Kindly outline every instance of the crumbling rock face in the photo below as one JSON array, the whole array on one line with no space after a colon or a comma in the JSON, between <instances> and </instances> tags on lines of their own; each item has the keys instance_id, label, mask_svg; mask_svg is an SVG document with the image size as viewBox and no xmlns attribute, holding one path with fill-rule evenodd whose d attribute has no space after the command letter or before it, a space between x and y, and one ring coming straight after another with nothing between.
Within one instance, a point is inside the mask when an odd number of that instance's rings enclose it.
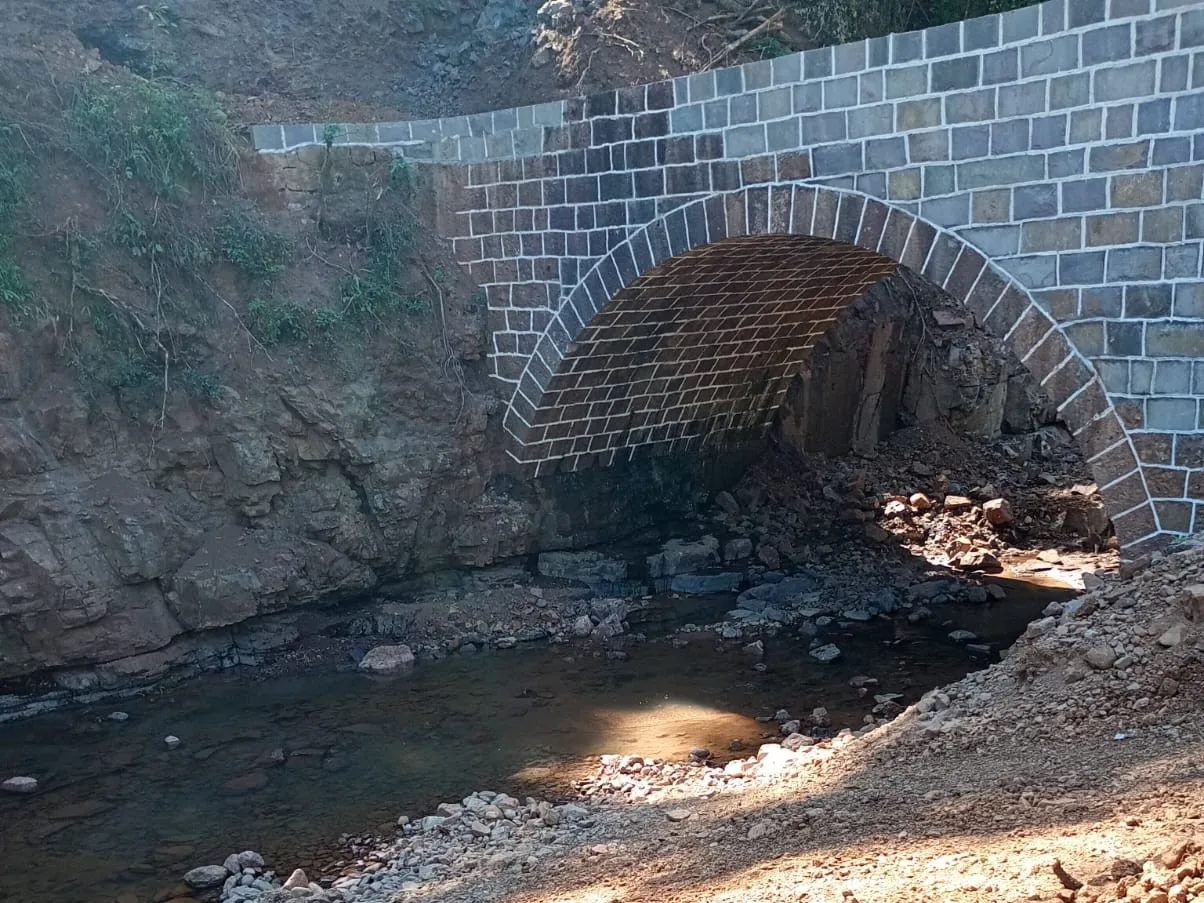
<instances>
[{"instance_id":1,"label":"crumbling rock face","mask_svg":"<svg viewBox=\"0 0 1204 903\"><path fill-rule=\"evenodd\" d=\"M1052 405L1024 368L999 341L975 326L973 315L931 285L905 272L874 285L816 345L807 368L792 383L778 421L781 436L800 452L839 455L849 451L866 452L899 427L943 421L956 431L976 438L994 438L1003 433L1026 433L1055 420Z\"/></svg>"}]
</instances>

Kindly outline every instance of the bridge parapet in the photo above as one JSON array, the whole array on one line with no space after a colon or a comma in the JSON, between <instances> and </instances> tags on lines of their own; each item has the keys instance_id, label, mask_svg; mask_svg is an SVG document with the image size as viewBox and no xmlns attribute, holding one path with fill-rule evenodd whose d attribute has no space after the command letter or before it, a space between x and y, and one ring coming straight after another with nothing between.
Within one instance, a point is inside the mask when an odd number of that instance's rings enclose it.
<instances>
[{"instance_id":1,"label":"bridge parapet","mask_svg":"<svg viewBox=\"0 0 1204 903\"><path fill-rule=\"evenodd\" d=\"M317 145L377 147L434 167L441 230L489 299L495 374L515 392L507 418L515 459L540 468L603 464L656 442L686 443L723 430L732 419L664 405L664 419L634 427L615 421L550 438L549 430L571 366L581 369L582 341L605 341L590 324L613 304L630 315L630 286L663 262L713 242L743 235L788 233L860 246L926 275L970 305L1047 382L1095 462L1112 510L1131 545L1204 526L1204 0L1051 0L1012 12L527 108L426 122L256 127L254 142L268 154ZM770 401L747 421L764 423L773 415ZM978 261L972 283L950 275ZM800 319L797 327L810 336L819 321ZM984 285L996 290L984 308Z\"/></svg>"}]
</instances>

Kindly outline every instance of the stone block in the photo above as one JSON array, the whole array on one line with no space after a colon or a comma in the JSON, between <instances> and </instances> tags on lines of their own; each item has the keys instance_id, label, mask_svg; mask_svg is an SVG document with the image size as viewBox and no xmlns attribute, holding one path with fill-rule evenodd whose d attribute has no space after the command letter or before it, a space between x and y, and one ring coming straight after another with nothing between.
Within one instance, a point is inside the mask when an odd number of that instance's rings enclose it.
<instances>
[{"instance_id":1,"label":"stone block","mask_svg":"<svg viewBox=\"0 0 1204 903\"><path fill-rule=\"evenodd\" d=\"M1089 156L1089 167L1092 172L1108 172L1135 169L1144 169L1148 164L1150 143L1147 139L1139 142L1126 144L1099 146L1091 148Z\"/></svg>"},{"instance_id":2,"label":"stone block","mask_svg":"<svg viewBox=\"0 0 1204 903\"><path fill-rule=\"evenodd\" d=\"M1012 224L1007 226L989 226L968 228L959 230L959 235L989 256L995 257L1016 255L1019 251L1020 237L1020 227ZM927 204L933 204L939 202L927 202L921 206L922 215Z\"/></svg>"},{"instance_id":3,"label":"stone block","mask_svg":"<svg viewBox=\"0 0 1204 903\"><path fill-rule=\"evenodd\" d=\"M1070 115L1069 141L1073 144L1088 143L1100 140L1102 133L1102 111L1098 109L1074 110Z\"/></svg>"},{"instance_id":4,"label":"stone block","mask_svg":"<svg viewBox=\"0 0 1204 903\"><path fill-rule=\"evenodd\" d=\"M1055 256L1046 254L1023 256L1000 261L1000 265L1025 287L1032 289L1048 288L1057 284L1057 261Z\"/></svg>"},{"instance_id":5,"label":"stone block","mask_svg":"<svg viewBox=\"0 0 1204 903\"><path fill-rule=\"evenodd\" d=\"M1031 124L1031 147L1035 150L1045 150L1065 146L1067 141L1068 117L1064 114L1051 116L1039 117L1033 120Z\"/></svg>"},{"instance_id":6,"label":"stone block","mask_svg":"<svg viewBox=\"0 0 1204 903\"><path fill-rule=\"evenodd\" d=\"M831 46L806 51L803 55L803 79L808 80L830 77L833 72L833 55Z\"/></svg>"},{"instance_id":7,"label":"stone block","mask_svg":"<svg viewBox=\"0 0 1204 903\"><path fill-rule=\"evenodd\" d=\"M1021 46L1021 77L1026 78L1062 72L1077 68L1079 64L1079 44L1078 37L1074 35L1061 35L1046 41Z\"/></svg>"},{"instance_id":8,"label":"stone block","mask_svg":"<svg viewBox=\"0 0 1204 903\"><path fill-rule=\"evenodd\" d=\"M971 222L976 223L1003 223L1011 220L1011 189L1003 188L973 192L971 204Z\"/></svg>"},{"instance_id":9,"label":"stone block","mask_svg":"<svg viewBox=\"0 0 1204 903\"><path fill-rule=\"evenodd\" d=\"M942 124L942 104L940 98L930 98L921 100L905 101L896 105L895 118L897 131L908 131L919 129L938 127Z\"/></svg>"},{"instance_id":10,"label":"stone block","mask_svg":"<svg viewBox=\"0 0 1204 903\"><path fill-rule=\"evenodd\" d=\"M950 159L950 134L948 130L937 130L925 132L913 132L907 136L908 149L912 163L919 163L943 161Z\"/></svg>"},{"instance_id":11,"label":"stone block","mask_svg":"<svg viewBox=\"0 0 1204 903\"><path fill-rule=\"evenodd\" d=\"M1047 155L1047 163L1048 177L1052 179L1062 179L1084 174L1086 165L1084 149L1079 148L1065 151L1053 152Z\"/></svg>"},{"instance_id":12,"label":"stone block","mask_svg":"<svg viewBox=\"0 0 1204 903\"><path fill-rule=\"evenodd\" d=\"M1000 117L1007 117L1031 115L1047 112L1047 84L1044 80L1019 84L1006 84L998 87L998 112Z\"/></svg>"},{"instance_id":13,"label":"stone block","mask_svg":"<svg viewBox=\"0 0 1204 903\"><path fill-rule=\"evenodd\" d=\"M1107 321L1106 326L1106 350L1109 355L1124 356L1140 356L1143 352L1142 348L1143 344L1144 324L1120 321Z\"/></svg>"},{"instance_id":14,"label":"stone block","mask_svg":"<svg viewBox=\"0 0 1204 903\"><path fill-rule=\"evenodd\" d=\"M908 161L908 153L904 138L900 136L867 141L865 147L865 164L867 168L887 170L906 166Z\"/></svg>"},{"instance_id":15,"label":"stone block","mask_svg":"<svg viewBox=\"0 0 1204 903\"><path fill-rule=\"evenodd\" d=\"M1117 140L1134 137L1134 113L1136 104L1121 104L1107 108L1104 125L1105 139L1110 140Z\"/></svg>"},{"instance_id":16,"label":"stone block","mask_svg":"<svg viewBox=\"0 0 1204 903\"><path fill-rule=\"evenodd\" d=\"M758 103L758 120L765 121L783 118L792 114L792 87L779 87L760 92L756 95Z\"/></svg>"},{"instance_id":17,"label":"stone block","mask_svg":"<svg viewBox=\"0 0 1204 903\"><path fill-rule=\"evenodd\" d=\"M1073 250L1082 247L1082 220L1078 218L1027 222L1023 224L1021 248L1024 253L1047 251Z\"/></svg>"},{"instance_id":18,"label":"stone block","mask_svg":"<svg viewBox=\"0 0 1204 903\"><path fill-rule=\"evenodd\" d=\"M1108 185L1106 177L1063 182L1061 186L1061 209L1064 214L1106 209L1108 205Z\"/></svg>"},{"instance_id":19,"label":"stone block","mask_svg":"<svg viewBox=\"0 0 1204 903\"><path fill-rule=\"evenodd\" d=\"M938 61L932 64L930 76L931 92L936 93L969 89L978 86L980 73L979 57L975 55L956 59Z\"/></svg>"},{"instance_id":20,"label":"stone block","mask_svg":"<svg viewBox=\"0 0 1204 903\"><path fill-rule=\"evenodd\" d=\"M918 200L921 195L921 171L918 167L911 169L890 171L887 175L887 190L889 200Z\"/></svg>"},{"instance_id":21,"label":"stone block","mask_svg":"<svg viewBox=\"0 0 1204 903\"><path fill-rule=\"evenodd\" d=\"M1075 107L1084 105L1090 102L1091 98L1090 76L1086 73L1082 72L1051 78L1049 85L1049 107L1050 111Z\"/></svg>"},{"instance_id":22,"label":"stone block","mask_svg":"<svg viewBox=\"0 0 1204 903\"><path fill-rule=\"evenodd\" d=\"M1058 271L1060 283L1064 285L1094 285L1103 281L1105 268L1105 254L1102 250L1092 252L1081 252L1063 253L1058 255Z\"/></svg>"},{"instance_id":23,"label":"stone block","mask_svg":"<svg viewBox=\"0 0 1204 903\"><path fill-rule=\"evenodd\" d=\"M1173 313L1176 317L1185 318L1192 318L1204 320L1204 283L1200 282L1180 283L1174 287ZM1204 394L1204 385L1196 387L1200 394ZM1204 323L1200 326L1204 330Z\"/></svg>"},{"instance_id":24,"label":"stone block","mask_svg":"<svg viewBox=\"0 0 1204 903\"><path fill-rule=\"evenodd\" d=\"M816 115L800 117L801 127L801 140L804 145L829 143L846 140L848 136L846 126L846 115L842 112L829 112Z\"/></svg>"},{"instance_id":25,"label":"stone block","mask_svg":"<svg viewBox=\"0 0 1204 903\"><path fill-rule=\"evenodd\" d=\"M1129 59L1133 50L1133 23L1125 23L1086 32L1082 35L1082 61L1084 66L1092 66ZM1080 0L1071 7L1076 8L1084 4L1085 0Z\"/></svg>"},{"instance_id":26,"label":"stone block","mask_svg":"<svg viewBox=\"0 0 1204 903\"><path fill-rule=\"evenodd\" d=\"M990 127L991 131L991 155L996 156L1004 156L1012 154L1028 152L1030 144L1030 132L1031 124L1029 119L1013 119L993 123Z\"/></svg>"},{"instance_id":27,"label":"stone block","mask_svg":"<svg viewBox=\"0 0 1204 903\"><path fill-rule=\"evenodd\" d=\"M984 55L982 62L982 84L986 86L1004 84L1017 81L1019 71L1019 50L1013 47L1004 49Z\"/></svg>"},{"instance_id":28,"label":"stone block","mask_svg":"<svg viewBox=\"0 0 1204 903\"><path fill-rule=\"evenodd\" d=\"M1161 282L1144 285L1125 285L1124 290L1124 317L1135 319L1140 318L1144 319L1166 317L1170 315L1172 311L1173 287Z\"/></svg>"},{"instance_id":29,"label":"stone block","mask_svg":"<svg viewBox=\"0 0 1204 903\"><path fill-rule=\"evenodd\" d=\"M1149 243L1174 243L1182 241L1183 235L1183 209L1179 207L1170 207L1161 209L1147 210L1142 213L1142 241Z\"/></svg>"},{"instance_id":30,"label":"stone block","mask_svg":"<svg viewBox=\"0 0 1204 903\"><path fill-rule=\"evenodd\" d=\"M1204 165L1200 164L1169 168L1166 173L1166 202L1187 201L1199 201L1204 195Z\"/></svg>"},{"instance_id":31,"label":"stone block","mask_svg":"<svg viewBox=\"0 0 1204 903\"><path fill-rule=\"evenodd\" d=\"M1098 69L1093 72L1094 101L1098 103L1103 103L1138 97L1149 97L1156 93L1157 66L1155 61L1149 60L1117 67Z\"/></svg>"},{"instance_id":32,"label":"stone block","mask_svg":"<svg viewBox=\"0 0 1204 903\"><path fill-rule=\"evenodd\" d=\"M884 74L885 80L885 99L892 100L913 97L928 93L929 66L925 65L886 69Z\"/></svg>"},{"instance_id":33,"label":"stone block","mask_svg":"<svg viewBox=\"0 0 1204 903\"><path fill-rule=\"evenodd\" d=\"M1088 247L1117 246L1138 242L1140 233L1140 213L1112 213L1086 216L1086 243Z\"/></svg>"},{"instance_id":34,"label":"stone block","mask_svg":"<svg viewBox=\"0 0 1204 903\"><path fill-rule=\"evenodd\" d=\"M854 109L847 113L848 130L850 139L863 138L871 136L888 134L893 131L893 107L890 103Z\"/></svg>"},{"instance_id":35,"label":"stone block","mask_svg":"<svg viewBox=\"0 0 1204 903\"><path fill-rule=\"evenodd\" d=\"M1199 323L1183 322L1168 322L1166 323L1150 323L1147 328L1145 353L1151 357L1168 357L1191 358L1204 357L1204 332Z\"/></svg>"},{"instance_id":36,"label":"stone block","mask_svg":"<svg viewBox=\"0 0 1204 903\"><path fill-rule=\"evenodd\" d=\"M1160 279L1162 269L1162 249L1155 247L1128 247L1109 249L1106 277L1108 282L1123 281L1142 281Z\"/></svg>"},{"instance_id":37,"label":"stone block","mask_svg":"<svg viewBox=\"0 0 1204 903\"><path fill-rule=\"evenodd\" d=\"M1000 15L994 14L967 20L962 23L964 48L966 52L998 46L1000 41Z\"/></svg>"},{"instance_id":38,"label":"stone block","mask_svg":"<svg viewBox=\"0 0 1204 903\"><path fill-rule=\"evenodd\" d=\"M952 158L956 160L972 159L986 156L989 152L990 131L988 126L963 126L951 130L951 138Z\"/></svg>"},{"instance_id":39,"label":"stone block","mask_svg":"<svg viewBox=\"0 0 1204 903\"><path fill-rule=\"evenodd\" d=\"M1192 365L1191 361L1167 360L1158 360L1155 365L1153 388L1154 394L1188 396L1192 391Z\"/></svg>"},{"instance_id":40,"label":"stone block","mask_svg":"<svg viewBox=\"0 0 1204 903\"><path fill-rule=\"evenodd\" d=\"M1119 286L1094 286L1080 290L1080 309L1083 317L1121 317L1123 313L1123 288Z\"/></svg>"},{"instance_id":41,"label":"stone block","mask_svg":"<svg viewBox=\"0 0 1204 903\"><path fill-rule=\"evenodd\" d=\"M1198 405L1195 398L1175 398L1151 397L1146 402L1145 426L1149 429L1188 432L1196 430L1198 425Z\"/></svg>"},{"instance_id":42,"label":"stone block","mask_svg":"<svg viewBox=\"0 0 1204 903\"><path fill-rule=\"evenodd\" d=\"M767 143L766 130L763 123L729 128L724 133L725 155L730 158L742 158L748 156L764 154L767 150Z\"/></svg>"},{"instance_id":43,"label":"stone block","mask_svg":"<svg viewBox=\"0 0 1204 903\"><path fill-rule=\"evenodd\" d=\"M1000 15L1001 38L1004 43L1011 43L1034 37L1040 33L1040 10L1035 5L1023 8L1008 11Z\"/></svg>"},{"instance_id":44,"label":"stone block","mask_svg":"<svg viewBox=\"0 0 1204 903\"><path fill-rule=\"evenodd\" d=\"M1152 207L1162 204L1163 182L1164 174L1160 171L1141 173L1124 173L1113 176L1111 187L1111 203L1114 208Z\"/></svg>"},{"instance_id":45,"label":"stone block","mask_svg":"<svg viewBox=\"0 0 1204 903\"><path fill-rule=\"evenodd\" d=\"M994 89L950 94L945 96L945 115L947 123L952 124L987 121L996 118L996 93Z\"/></svg>"},{"instance_id":46,"label":"stone block","mask_svg":"<svg viewBox=\"0 0 1204 903\"><path fill-rule=\"evenodd\" d=\"M962 190L1045 180L1044 160L1039 156L1019 155L1005 158L961 163L957 165L957 186Z\"/></svg>"}]
</instances>

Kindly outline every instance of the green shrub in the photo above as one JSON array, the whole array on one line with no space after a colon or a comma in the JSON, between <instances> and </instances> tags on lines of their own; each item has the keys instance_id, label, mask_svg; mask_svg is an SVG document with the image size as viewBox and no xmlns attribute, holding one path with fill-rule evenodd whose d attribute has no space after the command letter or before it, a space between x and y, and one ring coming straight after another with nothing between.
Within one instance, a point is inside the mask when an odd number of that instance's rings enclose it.
<instances>
[{"instance_id":1,"label":"green shrub","mask_svg":"<svg viewBox=\"0 0 1204 903\"><path fill-rule=\"evenodd\" d=\"M308 312L296 303L255 300L248 305L247 315L248 327L252 333L264 346L271 347L282 344L304 341L308 335Z\"/></svg>"},{"instance_id":2,"label":"green shrub","mask_svg":"<svg viewBox=\"0 0 1204 903\"><path fill-rule=\"evenodd\" d=\"M282 270L291 262L294 256L294 249L290 240L284 235L272 229L263 216L249 208L239 207L228 211L217 228L217 235L222 255L251 279L266 280Z\"/></svg>"},{"instance_id":3,"label":"green shrub","mask_svg":"<svg viewBox=\"0 0 1204 903\"><path fill-rule=\"evenodd\" d=\"M224 388L217 376L209 370L190 367L184 367L179 372L179 380L185 391L191 396L208 401L216 401L224 397Z\"/></svg>"},{"instance_id":4,"label":"green shrub","mask_svg":"<svg viewBox=\"0 0 1204 903\"><path fill-rule=\"evenodd\" d=\"M140 79L130 84L109 82L97 76L88 76L78 84L69 113L69 147L102 173L108 193L121 195L127 182L142 183L159 197L181 197L195 187L209 194L232 187L235 174L233 141L224 112L205 94L180 87Z\"/></svg>"},{"instance_id":5,"label":"green shrub","mask_svg":"<svg viewBox=\"0 0 1204 903\"><path fill-rule=\"evenodd\" d=\"M1040 0L792 0L804 30L819 44L839 44L971 18L1031 5Z\"/></svg>"},{"instance_id":6,"label":"green shrub","mask_svg":"<svg viewBox=\"0 0 1204 903\"><path fill-rule=\"evenodd\" d=\"M23 322L33 318L38 311L38 305L32 292L29 288L18 265L0 260L0 301L9 311L11 316L19 322Z\"/></svg>"}]
</instances>

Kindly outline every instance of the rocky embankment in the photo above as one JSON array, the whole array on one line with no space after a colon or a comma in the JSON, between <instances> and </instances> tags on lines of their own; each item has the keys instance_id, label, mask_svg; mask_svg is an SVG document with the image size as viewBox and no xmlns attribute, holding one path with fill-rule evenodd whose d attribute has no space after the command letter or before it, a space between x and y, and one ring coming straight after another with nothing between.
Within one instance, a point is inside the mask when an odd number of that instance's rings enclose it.
<instances>
[{"instance_id":1,"label":"rocky embankment","mask_svg":"<svg viewBox=\"0 0 1204 903\"><path fill-rule=\"evenodd\" d=\"M635 751L601 758L595 774L578 784L579 799L555 804L482 791L421 818L401 817L396 836L350 838L339 860L314 882L297 875L287 891L274 879L221 867L222 899L369 901L396 899L479 901L498 900L520 888L534 900L604 886L612 896L640 900L653 889L668 900L798 899L802 891L816 899L907 900L924 899L1087 901L1126 899L1154 903L1184 903L1204 897L1204 736L1198 715L1204 696L1204 544L1169 554L1133 580L1108 580L1067 605L1052 607L996 665L931 693L903 711L884 709L876 724L823 739L824 711L782 723L783 742L762 745L756 754L711 768L709 751L696 749L687 763L646 760ZM771 872L755 867L773 859Z\"/></svg>"}]
</instances>

